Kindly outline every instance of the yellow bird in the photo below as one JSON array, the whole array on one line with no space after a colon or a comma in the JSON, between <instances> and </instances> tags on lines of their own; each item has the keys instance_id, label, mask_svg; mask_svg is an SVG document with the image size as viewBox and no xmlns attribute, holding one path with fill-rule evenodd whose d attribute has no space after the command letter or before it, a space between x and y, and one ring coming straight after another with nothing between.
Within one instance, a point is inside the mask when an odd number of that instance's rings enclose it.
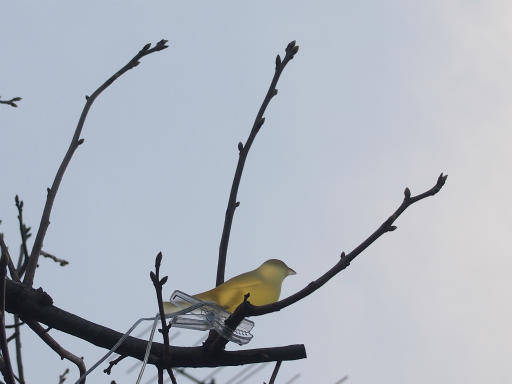
<instances>
[{"instance_id":1,"label":"yellow bird","mask_svg":"<svg viewBox=\"0 0 512 384\"><path fill-rule=\"evenodd\" d=\"M294 270L288 267L283 261L276 259L271 259L264 262L261 266L254 270L236 276L208 291L193 296L197 299L208 302L212 302L232 313L244 301L244 295L250 293L249 299L250 303L257 306L269 304L277 301L280 295L282 282L287 276L297 274ZM179 309L169 302L163 302L165 314L174 312Z\"/></svg>"}]
</instances>

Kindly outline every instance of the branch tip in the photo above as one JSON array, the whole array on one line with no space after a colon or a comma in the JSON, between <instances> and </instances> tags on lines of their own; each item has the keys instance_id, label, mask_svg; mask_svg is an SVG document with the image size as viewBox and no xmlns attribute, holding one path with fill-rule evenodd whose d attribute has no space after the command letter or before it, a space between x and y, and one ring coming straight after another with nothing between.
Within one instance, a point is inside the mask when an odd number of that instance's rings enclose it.
<instances>
[{"instance_id":1,"label":"branch tip","mask_svg":"<svg viewBox=\"0 0 512 384\"><path fill-rule=\"evenodd\" d=\"M161 252L159 252L156 257L155 262L155 267L158 268L159 268L161 263L162 257L163 257Z\"/></svg>"},{"instance_id":2,"label":"branch tip","mask_svg":"<svg viewBox=\"0 0 512 384\"><path fill-rule=\"evenodd\" d=\"M241 142L238 143L238 148L239 152L242 152L244 148L243 143Z\"/></svg>"},{"instance_id":3,"label":"branch tip","mask_svg":"<svg viewBox=\"0 0 512 384\"><path fill-rule=\"evenodd\" d=\"M411 196L411 192L409 188L407 186L404 191L404 196L406 200L409 200Z\"/></svg>"},{"instance_id":4,"label":"branch tip","mask_svg":"<svg viewBox=\"0 0 512 384\"><path fill-rule=\"evenodd\" d=\"M280 56L279 53L276 57L275 63L276 67L276 70L279 69L282 63L282 61Z\"/></svg>"},{"instance_id":5,"label":"branch tip","mask_svg":"<svg viewBox=\"0 0 512 384\"><path fill-rule=\"evenodd\" d=\"M448 175L443 175L443 173L441 173L437 181L437 186L440 188L444 185L447 179Z\"/></svg>"},{"instance_id":6,"label":"branch tip","mask_svg":"<svg viewBox=\"0 0 512 384\"><path fill-rule=\"evenodd\" d=\"M286 48L286 53L290 58L290 60L293 59L294 55L298 52L299 46L296 45L296 41L295 40L291 42L290 42Z\"/></svg>"},{"instance_id":7,"label":"branch tip","mask_svg":"<svg viewBox=\"0 0 512 384\"><path fill-rule=\"evenodd\" d=\"M58 258L55 256L43 250L41 250L40 253L40 255L46 258L48 258L59 264L59 265L63 267L69 264L70 263L66 260ZM30 233L27 237L28 239L29 237ZM30 228L27 229L30 230Z\"/></svg>"},{"instance_id":8,"label":"branch tip","mask_svg":"<svg viewBox=\"0 0 512 384\"><path fill-rule=\"evenodd\" d=\"M169 47L166 45L168 42L169 41L165 39L161 39L156 45L157 47L161 47L163 49Z\"/></svg>"},{"instance_id":9,"label":"branch tip","mask_svg":"<svg viewBox=\"0 0 512 384\"><path fill-rule=\"evenodd\" d=\"M23 99L20 97L14 97L9 100L1 100L0 98L0 104L4 104L9 105L16 108L19 106L14 102L20 101Z\"/></svg>"},{"instance_id":10,"label":"branch tip","mask_svg":"<svg viewBox=\"0 0 512 384\"><path fill-rule=\"evenodd\" d=\"M288 52L296 46L296 40L294 40L290 42L287 46L285 50L287 52Z\"/></svg>"},{"instance_id":11,"label":"branch tip","mask_svg":"<svg viewBox=\"0 0 512 384\"><path fill-rule=\"evenodd\" d=\"M80 145L84 143L84 139L82 138L83 139L79 139L77 143L77 145Z\"/></svg>"}]
</instances>

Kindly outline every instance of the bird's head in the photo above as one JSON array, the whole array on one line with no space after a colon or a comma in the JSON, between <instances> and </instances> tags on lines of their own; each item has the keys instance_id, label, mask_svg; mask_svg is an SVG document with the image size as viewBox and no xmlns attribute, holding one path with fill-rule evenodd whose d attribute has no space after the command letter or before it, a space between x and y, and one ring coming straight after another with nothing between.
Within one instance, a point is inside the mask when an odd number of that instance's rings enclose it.
<instances>
[{"instance_id":1,"label":"bird's head","mask_svg":"<svg viewBox=\"0 0 512 384\"><path fill-rule=\"evenodd\" d=\"M266 261L258 268L262 274L268 277L278 278L282 281L286 277L290 275L295 275L296 273L295 271L286 265L283 261L276 259L271 259Z\"/></svg>"}]
</instances>

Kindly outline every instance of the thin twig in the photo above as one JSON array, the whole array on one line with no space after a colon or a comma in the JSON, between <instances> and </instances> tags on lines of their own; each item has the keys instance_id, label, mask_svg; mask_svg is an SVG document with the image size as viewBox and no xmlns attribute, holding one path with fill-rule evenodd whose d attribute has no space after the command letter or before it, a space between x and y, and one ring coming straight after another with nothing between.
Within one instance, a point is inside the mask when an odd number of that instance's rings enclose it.
<instances>
[{"instance_id":1,"label":"thin twig","mask_svg":"<svg viewBox=\"0 0 512 384\"><path fill-rule=\"evenodd\" d=\"M282 361L278 361L276 364L272 374L270 380L268 384L274 384L276 378L279 371L280 367L282 363Z\"/></svg>"},{"instance_id":2,"label":"thin twig","mask_svg":"<svg viewBox=\"0 0 512 384\"><path fill-rule=\"evenodd\" d=\"M234 384L240 384L245 383L248 379L267 366L268 362L266 363L265 363L253 366L250 366L249 369L241 373L245 373L245 375L240 374L236 375L237 378L241 378ZM235 377L233 377L224 384L230 384L235 381ZM251 371L249 372L247 374L247 371Z\"/></svg>"},{"instance_id":3,"label":"thin twig","mask_svg":"<svg viewBox=\"0 0 512 384\"><path fill-rule=\"evenodd\" d=\"M187 372L182 368L175 368L176 373L179 374L180 374L187 378L191 381L197 384L204 384L204 380L200 380L195 377Z\"/></svg>"},{"instance_id":4,"label":"thin twig","mask_svg":"<svg viewBox=\"0 0 512 384\"><path fill-rule=\"evenodd\" d=\"M268 305L260 306L253 306L249 304L246 309L245 316L258 316L278 311L302 299L317 290L333 277L350 265L351 261L384 234L395 230L397 228L393 224L398 217L411 205L427 197L432 196L438 193L444 185L448 176L441 173L436 183L432 188L425 192L416 196L412 196L408 187L404 191L404 198L401 204L397 209L380 227L358 246L348 254L342 253L337 264L318 279L310 283L304 288L296 293L284 299Z\"/></svg>"},{"instance_id":5,"label":"thin twig","mask_svg":"<svg viewBox=\"0 0 512 384\"><path fill-rule=\"evenodd\" d=\"M59 264L61 266L65 266L70 263L66 260L58 258L55 256L42 250L40 251L40 255L46 258L48 258Z\"/></svg>"},{"instance_id":6,"label":"thin twig","mask_svg":"<svg viewBox=\"0 0 512 384\"><path fill-rule=\"evenodd\" d=\"M18 259L16 269L17 273L18 271L19 276L23 276L24 272L25 272L28 261L28 257L26 258L24 257L23 244L20 244L19 251Z\"/></svg>"},{"instance_id":7,"label":"thin twig","mask_svg":"<svg viewBox=\"0 0 512 384\"><path fill-rule=\"evenodd\" d=\"M15 314L14 316L16 340L15 339L16 355L19 383L21 384L25 384L23 364L22 356L21 351L22 346L21 341L21 330L20 328L23 323L20 320L19 316Z\"/></svg>"},{"instance_id":8,"label":"thin twig","mask_svg":"<svg viewBox=\"0 0 512 384\"><path fill-rule=\"evenodd\" d=\"M152 281L155 288L158 303L159 311L160 318L162 327L160 331L161 331L163 337L164 343L164 347L163 360L167 362L170 355L169 332L171 323L167 324L163 307L162 290L163 285L167 282L169 276L164 276L161 280L159 276L161 262L163 253L159 252L156 257L155 262L155 272L150 271L150 277ZM176 379L173 372L170 367L167 371L170 378L173 384L177 384Z\"/></svg>"},{"instance_id":9,"label":"thin twig","mask_svg":"<svg viewBox=\"0 0 512 384\"><path fill-rule=\"evenodd\" d=\"M0 247L2 254L5 254L7 259L7 263L11 277L14 281L19 282L20 282L20 279L16 269L13 263L7 246L4 241L3 235L4 234L0 233Z\"/></svg>"},{"instance_id":10,"label":"thin twig","mask_svg":"<svg viewBox=\"0 0 512 384\"><path fill-rule=\"evenodd\" d=\"M346 381L347 379L348 381L348 377L350 376L346 375L344 376L334 384L340 384Z\"/></svg>"},{"instance_id":11,"label":"thin twig","mask_svg":"<svg viewBox=\"0 0 512 384\"><path fill-rule=\"evenodd\" d=\"M243 367L240 371L236 373L225 382L226 384L230 384L244 375L248 372L252 370L255 366L256 365L250 365Z\"/></svg>"},{"instance_id":12,"label":"thin twig","mask_svg":"<svg viewBox=\"0 0 512 384\"><path fill-rule=\"evenodd\" d=\"M8 100L1 100L0 98L0 104L5 104L9 105L13 107L18 107L18 106L15 102L21 101L23 99L20 97L15 97Z\"/></svg>"},{"instance_id":13,"label":"thin twig","mask_svg":"<svg viewBox=\"0 0 512 384\"><path fill-rule=\"evenodd\" d=\"M301 375L302 374L298 373L296 374L290 379L285 383L283 384L290 384L300 377Z\"/></svg>"},{"instance_id":14,"label":"thin twig","mask_svg":"<svg viewBox=\"0 0 512 384\"><path fill-rule=\"evenodd\" d=\"M23 321L19 321L21 322L17 325L18 324L14 324L6 325L5 328L8 329L13 328L17 328L22 325L25 324Z\"/></svg>"},{"instance_id":15,"label":"thin twig","mask_svg":"<svg viewBox=\"0 0 512 384\"><path fill-rule=\"evenodd\" d=\"M63 348L56 340L52 338L38 322L31 320L26 320L27 325L52 349L63 359L67 359L76 365L79 371L79 377L86 373L86 368L83 360L72 353ZM85 377L82 381L82 383L85 383Z\"/></svg>"},{"instance_id":16,"label":"thin twig","mask_svg":"<svg viewBox=\"0 0 512 384\"><path fill-rule=\"evenodd\" d=\"M18 334L18 333L16 330L13 334L8 337L7 337L6 341L7 339L7 343L8 343L13 340L15 339Z\"/></svg>"},{"instance_id":17,"label":"thin twig","mask_svg":"<svg viewBox=\"0 0 512 384\"><path fill-rule=\"evenodd\" d=\"M15 197L15 204L17 208L18 212L18 216L19 228L21 239L21 247L22 251L20 257L18 261L18 265L17 269L19 276L23 276L25 269L29 259L29 254L27 244L27 240L30 236L30 227L26 227L23 221L23 208L24 202L18 198L18 194Z\"/></svg>"},{"instance_id":18,"label":"thin twig","mask_svg":"<svg viewBox=\"0 0 512 384\"><path fill-rule=\"evenodd\" d=\"M107 374L108 375L110 375L112 368L125 358L128 356L124 355L120 355L119 357L109 362L109 365L103 372Z\"/></svg>"},{"instance_id":19,"label":"thin twig","mask_svg":"<svg viewBox=\"0 0 512 384\"><path fill-rule=\"evenodd\" d=\"M66 368L64 372L60 375L59 376L59 383L57 384L63 384L65 382L66 378L66 376L69 372L69 368Z\"/></svg>"},{"instance_id":20,"label":"thin twig","mask_svg":"<svg viewBox=\"0 0 512 384\"><path fill-rule=\"evenodd\" d=\"M14 374L12 368L6 337L5 328L5 314L6 292L7 259L8 257L2 248L0 260L0 348L2 353L3 363L4 361L2 372L3 376L6 381L6 384L15 384ZM0 234L1 238L4 236Z\"/></svg>"},{"instance_id":21,"label":"thin twig","mask_svg":"<svg viewBox=\"0 0 512 384\"><path fill-rule=\"evenodd\" d=\"M268 105L273 97L277 95L277 83L282 72L288 63L298 51L298 47L294 40L287 45L285 56L283 60L277 55L275 63L275 72L269 88L254 121L251 131L245 144L238 143L239 158L234 177L226 210L224 224L219 249L219 253L216 282L217 286L224 282L225 269L227 252L231 228L235 211L239 204L237 201L237 195L246 159L251 146L257 134L264 123L265 119L263 116Z\"/></svg>"},{"instance_id":22,"label":"thin twig","mask_svg":"<svg viewBox=\"0 0 512 384\"><path fill-rule=\"evenodd\" d=\"M167 368L166 370L172 383L175 384L177 384L177 380L176 379L173 371L172 368Z\"/></svg>"},{"instance_id":23,"label":"thin twig","mask_svg":"<svg viewBox=\"0 0 512 384\"><path fill-rule=\"evenodd\" d=\"M167 48L167 40L161 40L151 49L151 44L147 44L123 67L112 76L104 83L90 96L86 97L86 101L69 147L59 167L52 185L47 191L47 197L41 220L28 263L27 270L24 279L24 284L32 287L38 260L45 236L50 223L49 219L56 195L66 169L75 151L84 141L80 136L88 113L93 103L97 97L119 77L129 70L135 67L140 63L140 59L147 55Z\"/></svg>"}]
</instances>

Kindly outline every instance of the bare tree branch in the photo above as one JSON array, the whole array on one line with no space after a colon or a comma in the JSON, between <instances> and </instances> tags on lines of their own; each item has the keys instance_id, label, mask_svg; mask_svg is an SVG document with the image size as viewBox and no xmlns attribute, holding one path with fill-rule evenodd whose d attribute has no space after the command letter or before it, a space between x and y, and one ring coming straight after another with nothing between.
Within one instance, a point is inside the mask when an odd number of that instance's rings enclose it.
<instances>
[{"instance_id":1,"label":"bare tree branch","mask_svg":"<svg viewBox=\"0 0 512 384\"><path fill-rule=\"evenodd\" d=\"M347 379L348 381L348 377L350 376L346 375L344 376L335 383L336 384L340 384L346 381Z\"/></svg>"},{"instance_id":2,"label":"bare tree branch","mask_svg":"<svg viewBox=\"0 0 512 384\"><path fill-rule=\"evenodd\" d=\"M53 305L52 298L40 289L35 290L24 285L7 280L6 310L12 313L18 313L25 322L29 319L43 323L51 327L89 342L101 348L110 349L124 334L92 322L65 311ZM280 360L284 361L301 359L307 357L304 345L291 345L282 347L253 349L233 351L221 351L215 354L207 354L202 347L183 347L171 346L171 362L163 361L164 344L159 343L153 343L148 363L166 368L175 367L210 367L239 365ZM128 337L124 343L118 348L117 353L142 360L144 356L147 344L147 340Z\"/></svg>"},{"instance_id":3,"label":"bare tree branch","mask_svg":"<svg viewBox=\"0 0 512 384\"><path fill-rule=\"evenodd\" d=\"M67 359L76 365L79 371L79 377L86 373L86 368L83 360L72 353L63 348L56 340L52 338L42 326L37 322L33 320L26 320L27 325L53 350L63 359ZM85 377L82 381L82 383L85 383Z\"/></svg>"},{"instance_id":4,"label":"bare tree branch","mask_svg":"<svg viewBox=\"0 0 512 384\"><path fill-rule=\"evenodd\" d=\"M24 318L31 318L44 323L54 328L81 338L101 347L110 349L122 335L122 334L80 318L57 308L52 305L51 298L47 298L42 291L35 291L7 280L7 310L19 314ZM268 361L281 361L305 358L305 351L302 345L274 348L228 352L222 350L215 353L206 353L202 347L171 347L172 361L165 363L162 359L164 348L162 344L154 343L148 363L159 366L172 367L205 367L243 364ZM439 192L445 183L447 176L441 174L435 186L429 190L417 196L411 196L408 187L404 192L404 200L397 210L370 236L350 253L346 255L342 254L340 261L320 278L292 296L273 304L257 307L251 305L247 301L243 303L247 308L238 308L235 313L239 319L242 314L255 316L276 311L294 303L313 292L342 270L347 267L352 260L376 240L385 233L397 229L393 225L394 221L413 203ZM144 355L146 341L133 338L129 338L119 349L118 353L142 359Z\"/></svg>"},{"instance_id":5,"label":"bare tree branch","mask_svg":"<svg viewBox=\"0 0 512 384\"><path fill-rule=\"evenodd\" d=\"M280 368L282 362L280 361L279 360L276 364L270 379L269 384L274 384L276 378Z\"/></svg>"},{"instance_id":6,"label":"bare tree branch","mask_svg":"<svg viewBox=\"0 0 512 384\"><path fill-rule=\"evenodd\" d=\"M15 331L13 334L8 337L7 337L6 341L7 339L7 343L12 342L10 341L15 340L16 336L18 335L18 331Z\"/></svg>"},{"instance_id":7,"label":"bare tree branch","mask_svg":"<svg viewBox=\"0 0 512 384\"><path fill-rule=\"evenodd\" d=\"M3 235L4 234L0 233L0 247L2 254L5 254L7 260L7 264L9 269L9 271L13 280L19 282L20 280L19 276L15 267L14 266L8 250L7 246L4 241Z\"/></svg>"},{"instance_id":8,"label":"bare tree branch","mask_svg":"<svg viewBox=\"0 0 512 384\"><path fill-rule=\"evenodd\" d=\"M70 263L66 260L58 258L55 256L42 250L40 251L40 255L46 258L48 258L59 264L61 266L65 266Z\"/></svg>"},{"instance_id":9,"label":"bare tree branch","mask_svg":"<svg viewBox=\"0 0 512 384\"><path fill-rule=\"evenodd\" d=\"M66 376L69 372L69 368L66 368L64 372L60 375L59 376L59 383L57 384L63 384L65 382L66 378Z\"/></svg>"},{"instance_id":10,"label":"bare tree branch","mask_svg":"<svg viewBox=\"0 0 512 384\"><path fill-rule=\"evenodd\" d=\"M13 107L18 107L18 106L15 102L21 101L23 99L20 97L15 97L8 100L1 100L0 98L0 104L5 104L9 105Z\"/></svg>"},{"instance_id":11,"label":"bare tree branch","mask_svg":"<svg viewBox=\"0 0 512 384\"><path fill-rule=\"evenodd\" d=\"M109 361L109 366L105 369L102 371L108 375L112 374L111 373L112 368L116 365L121 361L127 357L128 356L121 355L115 359L111 361Z\"/></svg>"},{"instance_id":12,"label":"bare tree branch","mask_svg":"<svg viewBox=\"0 0 512 384\"><path fill-rule=\"evenodd\" d=\"M163 337L164 343L164 348L163 357L164 361L169 360L170 353L169 334L170 327L171 322L167 325L163 306L162 293L162 289L163 285L167 282L169 276L164 276L161 280L159 276L162 254L163 253L159 252L156 257L155 262L155 272L150 272L150 277L152 281L155 288L158 304L161 323L161 332ZM170 367L167 371L170 378L173 384L177 384L176 379L173 372ZM160 373L159 375L159 382L160 380Z\"/></svg>"},{"instance_id":13,"label":"bare tree branch","mask_svg":"<svg viewBox=\"0 0 512 384\"><path fill-rule=\"evenodd\" d=\"M5 330L5 315L6 293L7 256L2 247L2 250L0 260L0 348L2 353L3 363L2 375L6 381L6 384L15 384L14 374L12 369ZM1 233L0 237L4 237Z\"/></svg>"},{"instance_id":14,"label":"bare tree branch","mask_svg":"<svg viewBox=\"0 0 512 384\"><path fill-rule=\"evenodd\" d=\"M22 324L20 321L19 316L15 314L14 317L15 332L16 336L15 338L16 354L16 359L17 363L19 384L25 384L23 364L22 356L21 351L22 346L21 341L21 330L20 328Z\"/></svg>"},{"instance_id":15,"label":"bare tree branch","mask_svg":"<svg viewBox=\"0 0 512 384\"><path fill-rule=\"evenodd\" d=\"M100 347L109 349L121 338L123 334L54 307L52 298L41 289L37 290L32 289L39 256L48 257L64 266L67 262L43 251L42 247L50 222L51 211L63 176L76 150L85 141L80 138L87 115L96 98L119 77L139 64L139 60L147 55L167 48L167 40L161 40L152 48L148 43L123 67L98 88L86 101L71 141L48 192L40 223L30 255L26 244L31 230L24 225L22 214L23 202L16 196L16 203L22 241L20 261L20 268L15 269L1 233L0 238L1 255L0 266L0 345L1 352L0 369L8 384L14 384L15 377L10 363L5 332L5 310L15 313L15 334L18 348L20 319L24 319L31 329L60 356L73 362L78 368L81 376L86 372L83 360L60 346L48 333L49 329L54 328L80 338ZM162 326L163 344L153 343L148 362L158 368L158 382L163 384L163 371L167 370L172 382L176 384L172 367L213 367L277 361L269 383L274 383L282 361L301 359L307 356L303 345L233 351L224 351L227 341L218 335L210 337L202 347L171 347L169 340L170 325L166 323L162 301L162 288L168 277L160 278L159 274L162 255L158 253L155 263L155 272L150 274L155 287ZM235 329L245 316L258 316L278 311L304 298L318 289L347 267L350 262L384 234L395 230L394 222L409 206L420 200L438 193L445 184L447 176L441 174L435 186L421 194L412 197L409 188L405 189L403 202L396 210L380 227L358 246L348 254L342 253L339 261L323 275L296 293L278 302L263 306L250 305L249 295L226 321L228 327ZM255 138L265 121L264 114L271 100L277 93L277 84L283 70L299 49L293 41L287 45L284 60L277 56L274 75L265 97L258 111L250 133L245 143L238 143L239 157L229 196L219 250L216 285L223 284L229 240L235 211L239 204L237 196L246 159ZM117 351L124 357L129 356L142 360L148 342L129 336ZM21 363L21 342L18 350L21 384L23 384L23 369ZM8 265L13 281L6 278ZM68 371L58 377L62 384ZM20 276L25 272L24 281L20 284ZM22 98L13 98L10 102L14 103ZM38 322L46 324L48 329L44 329ZM110 363L108 370L115 364Z\"/></svg>"},{"instance_id":16,"label":"bare tree branch","mask_svg":"<svg viewBox=\"0 0 512 384\"><path fill-rule=\"evenodd\" d=\"M5 363L2 357L0 355L0 374L1 372L3 376L3 372L5 372ZM0 384L5 384L4 382L0 380Z\"/></svg>"},{"instance_id":17,"label":"bare tree branch","mask_svg":"<svg viewBox=\"0 0 512 384\"><path fill-rule=\"evenodd\" d=\"M24 203L16 194L15 199L15 204L17 208L18 212L19 231L21 238L21 250L20 257L18 261L17 269L19 276L23 276L26 267L29 259L29 255L27 243L27 239L31 236L30 231L31 228L26 226L23 221L23 209Z\"/></svg>"},{"instance_id":18,"label":"bare tree branch","mask_svg":"<svg viewBox=\"0 0 512 384\"><path fill-rule=\"evenodd\" d=\"M187 372L182 368L175 368L175 371L179 374L187 378L191 381L197 384L206 384L204 380L200 380L193 376Z\"/></svg>"},{"instance_id":19,"label":"bare tree branch","mask_svg":"<svg viewBox=\"0 0 512 384\"><path fill-rule=\"evenodd\" d=\"M279 55L276 58L275 72L269 88L261 106L257 114L248 138L245 144L238 143L239 158L234 177L227 206L221 240L219 248L219 253L216 282L217 286L224 282L225 269L227 252L231 228L235 211L239 204L237 201L237 195L243 171L244 166L248 153L257 134L264 123L265 119L263 116L268 105L273 97L277 95L277 91L276 86L282 72L288 63L298 51L299 48L293 40L287 45L285 57L282 61Z\"/></svg>"},{"instance_id":20,"label":"bare tree branch","mask_svg":"<svg viewBox=\"0 0 512 384\"><path fill-rule=\"evenodd\" d=\"M236 329L245 316L259 316L278 311L302 299L317 290L333 277L349 266L351 261L381 236L385 233L396 230L396 227L392 225L397 218L411 205L420 200L438 193L446 182L447 175L440 174L434 187L423 193L416 196L412 197L409 188L405 188L403 202L393 214L371 235L351 252L346 255L343 251L337 264L316 280L308 284L305 288L286 298L271 304L260 306L255 306L251 304L249 295L245 296L244 300L236 309L224 323L231 329ZM203 347L211 353L217 353L224 348L229 341L215 332L211 332Z\"/></svg>"},{"instance_id":21,"label":"bare tree branch","mask_svg":"<svg viewBox=\"0 0 512 384\"><path fill-rule=\"evenodd\" d=\"M80 117L72 139L68 149L57 172L51 188L48 188L46 201L41 220L28 263L27 270L24 279L24 284L28 286L32 286L39 256L50 221L49 221L51 212L56 195L66 169L75 151L84 141L80 136L88 113L93 103L97 97L119 77L129 70L135 67L140 63L140 59L147 55L167 48L167 40L160 40L152 49L150 44L146 44L131 60L104 83L90 96L86 96L86 102Z\"/></svg>"},{"instance_id":22,"label":"bare tree branch","mask_svg":"<svg viewBox=\"0 0 512 384\"><path fill-rule=\"evenodd\" d=\"M159 367L158 370L158 384L163 384L163 369Z\"/></svg>"},{"instance_id":23,"label":"bare tree branch","mask_svg":"<svg viewBox=\"0 0 512 384\"><path fill-rule=\"evenodd\" d=\"M284 299L274 303L262 306L256 306L248 305L245 314L247 316L258 316L278 311L302 299L317 290L333 277L344 269L349 266L351 261L384 234L395 230L397 228L393 224L398 217L411 205L427 197L432 196L438 193L444 185L448 176L441 173L436 183L432 188L425 192L416 196L411 196L410 188L406 188L404 192L404 198L401 204L397 209L380 227L358 246L348 254L342 253L339 262L318 279L310 283L304 288L296 293Z\"/></svg>"},{"instance_id":24,"label":"bare tree branch","mask_svg":"<svg viewBox=\"0 0 512 384\"><path fill-rule=\"evenodd\" d=\"M22 325L25 324L22 320L21 322L20 320L19 325L15 324L5 325L5 328L8 329L13 328L17 328L17 327Z\"/></svg>"}]
</instances>

